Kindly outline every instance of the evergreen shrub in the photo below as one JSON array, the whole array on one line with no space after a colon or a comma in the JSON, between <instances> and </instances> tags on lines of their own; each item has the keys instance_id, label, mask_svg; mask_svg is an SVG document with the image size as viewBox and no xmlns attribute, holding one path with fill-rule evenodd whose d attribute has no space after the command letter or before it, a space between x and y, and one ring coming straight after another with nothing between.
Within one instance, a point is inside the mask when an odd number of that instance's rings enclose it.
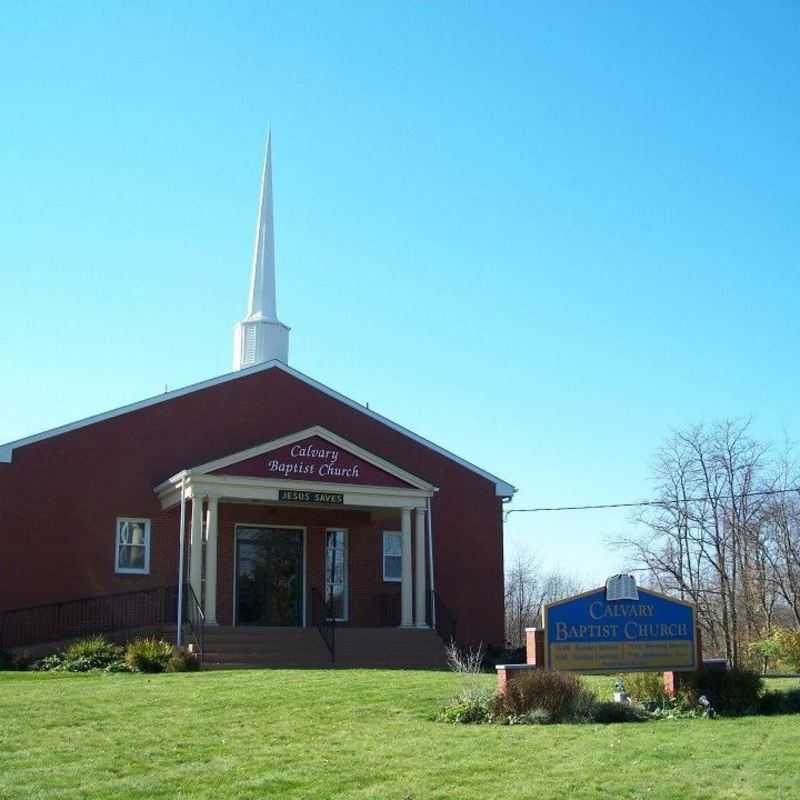
<instances>
[{"instance_id":1,"label":"evergreen shrub","mask_svg":"<svg viewBox=\"0 0 800 800\"><path fill-rule=\"evenodd\" d=\"M686 681L679 694L681 702L686 707L695 708L700 705L700 697L705 695L716 713L725 716L735 716L750 713L757 713L763 688L763 680L760 674L754 670L734 668L725 671L705 670L689 674Z\"/></svg>"}]
</instances>

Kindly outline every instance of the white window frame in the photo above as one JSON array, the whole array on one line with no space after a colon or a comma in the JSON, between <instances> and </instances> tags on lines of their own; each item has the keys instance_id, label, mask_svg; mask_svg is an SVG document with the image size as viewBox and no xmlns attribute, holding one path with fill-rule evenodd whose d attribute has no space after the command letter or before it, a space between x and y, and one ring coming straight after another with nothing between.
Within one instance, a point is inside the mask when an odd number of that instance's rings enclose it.
<instances>
[{"instance_id":1,"label":"white window frame","mask_svg":"<svg viewBox=\"0 0 800 800\"><path fill-rule=\"evenodd\" d=\"M328 544L328 533L333 532L342 533L344 542L343 555L343 616L334 618L334 622L347 622L349 618L349 571L348 567L349 555L349 533L348 529L333 527L328 527L325 532L325 556L324 560L325 578L324 594L327 604L328 586L327 562Z\"/></svg>"},{"instance_id":2,"label":"white window frame","mask_svg":"<svg viewBox=\"0 0 800 800\"><path fill-rule=\"evenodd\" d=\"M114 558L115 570L116 574L148 575L150 572L150 564L151 520L146 518L117 517L116 522L115 545L115 554ZM122 545L120 538L123 523L132 523L143 524L144 528L144 544L145 552L144 567L140 569L136 568L121 567L119 561L120 550Z\"/></svg>"},{"instance_id":3,"label":"white window frame","mask_svg":"<svg viewBox=\"0 0 800 800\"><path fill-rule=\"evenodd\" d=\"M402 581L403 565L403 535L401 531L383 531L382 544L382 553L381 557L382 561L382 576L384 582L401 583ZM400 553L401 573L400 577L392 577L386 575L386 551L385 544L387 536L397 536L400 542Z\"/></svg>"}]
</instances>

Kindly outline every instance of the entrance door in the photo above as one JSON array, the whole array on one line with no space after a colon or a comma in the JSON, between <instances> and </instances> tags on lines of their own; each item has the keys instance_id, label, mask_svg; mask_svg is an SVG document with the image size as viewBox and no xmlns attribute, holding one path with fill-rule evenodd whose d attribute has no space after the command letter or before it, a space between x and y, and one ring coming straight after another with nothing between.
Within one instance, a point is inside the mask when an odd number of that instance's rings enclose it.
<instances>
[{"instance_id":1,"label":"entrance door","mask_svg":"<svg viewBox=\"0 0 800 800\"><path fill-rule=\"evenodd\" d=\"M270 527L258 527L242 526L237 528L237 625L283 626L303 626L304 571L303 566L304 536L302 530Z\"/></svg>"}]
</instances>

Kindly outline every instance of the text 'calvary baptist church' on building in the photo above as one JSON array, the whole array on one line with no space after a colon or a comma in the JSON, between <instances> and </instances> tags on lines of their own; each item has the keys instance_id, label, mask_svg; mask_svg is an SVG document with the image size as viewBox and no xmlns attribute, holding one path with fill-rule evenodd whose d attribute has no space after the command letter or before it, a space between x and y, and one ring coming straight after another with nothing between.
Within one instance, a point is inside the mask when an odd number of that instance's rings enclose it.
<instances>
[{"instance_id":1,"label":"text 'calvary baptist church' on building","mask_svg":"<svg viewBox=\"0 0 800 800\"><path fill-rule=\"evenodd\" d=\"M69 636L78 624L90 628L108 623L87 610L127 598L161 597L158 625L176 624L175 595L192 608L222 643L224 632L295 630L299 638L284 641L283 650L310 648L316 625L335 623L345 645L348 635L387 642L392 630L404 633L403 646L383 648L399 666L411 641L433 641L440 659L443 635L465 642L504 643L502 505L516 491L510 484L289 366L289 328L277 317L274 248L271 145L268 140L262 176L256 238L245 318L233 328L233 372L0 446L0 617L6 644ZM150 622L125 599L126 616L117 612L112 624L119 628L122 615L132 626Z\"/></svg>"}]
</instances>

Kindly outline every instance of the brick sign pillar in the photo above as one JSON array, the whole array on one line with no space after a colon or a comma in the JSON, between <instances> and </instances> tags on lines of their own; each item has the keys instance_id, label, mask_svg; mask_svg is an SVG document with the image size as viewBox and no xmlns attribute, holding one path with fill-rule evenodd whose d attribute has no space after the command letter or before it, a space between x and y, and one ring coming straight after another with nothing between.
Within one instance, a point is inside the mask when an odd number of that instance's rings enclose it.
<instances>
[{"instance_id":1,"label":"brick sign pillar","mask_svg":"<svg viewBox=\"0 0 800 800\"><path fill-rule=\"evenodd\" d=\"M527 655L525 664L497 665L496 669L497 675L497 690L499 694L504 694L512 681L518 677L534 670L545 668L544 659L544 629L526 628L526 651Z\"/></svg>"},{"instance_id":2,"label":"brick sign pillar","mask_svg":"<svg viewBox=\"0 0 800 800\"><path fill-rule=\"evenodd\" d=\"M526 628L526 640L527 664L534 665L539 668L545 669L544 631L545 630L538 628Z\"/></svg>"}]
</instances>

